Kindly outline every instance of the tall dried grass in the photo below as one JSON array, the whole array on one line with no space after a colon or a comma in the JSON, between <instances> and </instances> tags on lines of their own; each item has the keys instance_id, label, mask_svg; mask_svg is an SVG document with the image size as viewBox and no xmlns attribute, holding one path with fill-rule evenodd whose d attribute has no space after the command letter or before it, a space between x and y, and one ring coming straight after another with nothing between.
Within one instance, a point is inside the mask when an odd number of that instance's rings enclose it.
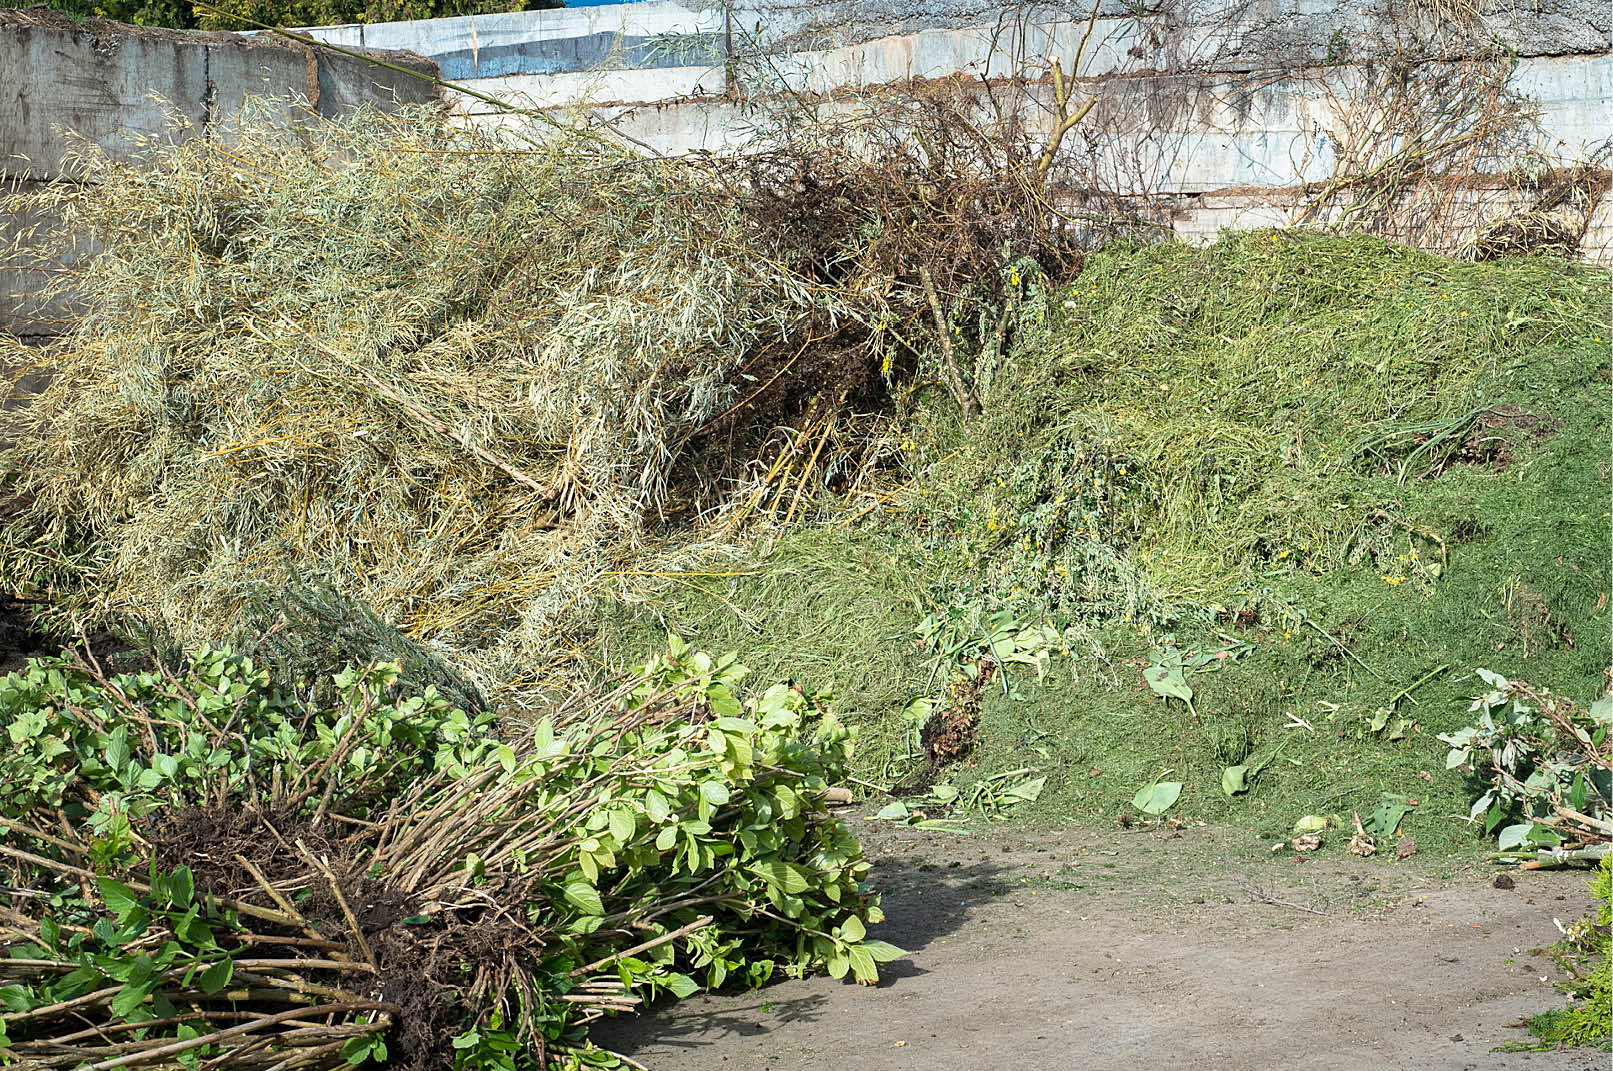
<instances>
[{"instance_id":1,"label":"tall dried grass","mask_svg":"<svg viewBox=\"0 0 1613 1071\"><path fill-rule=\"evenodd\" d=\"M237 141L151 139L135 163L120 163L85 145L74 162L79 183L48 186L25 205L99 251L61 284L88 303L84 318L45 357L56 373L3 457L22 509L6 529L5 581L43 593L59 625L146 627L185 647L275 625L253 611L289 581L326 586L360 602L428 649L454 652L484 687L508 683L550 652L553 624L669 504L668 480L682 443L735 400L744 361L815 314L835 316L835 297L788 269L764 235L694 165L649 159L564 128L527 143L450 127L434 114L376 115L284 128L265 111L246 116Z\"/></svg>"}]
</instances>

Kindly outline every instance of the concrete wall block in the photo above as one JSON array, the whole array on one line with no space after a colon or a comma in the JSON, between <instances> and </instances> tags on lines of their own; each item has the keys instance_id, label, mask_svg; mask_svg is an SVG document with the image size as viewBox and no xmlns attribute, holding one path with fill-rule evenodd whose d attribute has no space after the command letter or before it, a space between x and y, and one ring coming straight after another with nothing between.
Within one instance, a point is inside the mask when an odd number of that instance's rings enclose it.
<instances>
[{"instance_id":1,"label":"concrete wall block","mask_svg":"<svg viewBox=\"0 0 1613 1071\"><path fill-rule=\"evenodd\" d=\"M324 98L323 113L338 114L365 100L379 103L436 101L438 94L430 82L382 68L362 59L328 53L315 55L312 49L278 40L225 33L190 33L129 27L92 18L78 25L53 12L0 10L0 68L8 76L0 98L0 172L44 178L60 174L74 145L61 131L70 130L120 160L137 153L142 138L174 136L170 118L177 114L194 134L227 132L248 96ZM415 56L393 56L388 60L430 75L436 71L430 62Z\"/></svg>"},{"instance_id":2,"label":"concrete wall block","mask_svg":"<svg viewBox=\"0 0 1613 1071\"><path fill-rule=\"evenodd\" d=\"M0 328L16 335L43 336L59 334L70 325L72 312L57 300L47 300L42 293L56 274L69 271L90 250L69 246L56 254L54 267L43 268L31 263L11 261L0 262ZM9 207L0 212L0 249L8 249L17 239L50 233L55 229L53 218L35 211L21 212ZM29 194L41 188L44 183L13 179L0 184L0 197Z\"/></svg>"},{"instance_id":3,"label":"concrete wall block","mask_svg":"<svg viewBox=\"0 0 1613 1071\"><path fill-rule=\"evenodd\" d=\"M659 1L646 3L505 13L421 21L310 28L298 31L322 40L354 47L406 50L431 57L447 80L497 77L518 74L553 74L615 68L679 66L720 54L727 23L720 10Z\"/></svg>"},{"instance_id":4,"label":"concrete wall block","mask_svg":"<svg viewBox=\"0 0 1613 1071\"><path fill-rule=\"evenodd\" d=\"M6 71L5 88L0 93L0 167L10 174L25 171L39 179L59 174L73 149L60 130L68 129L119 158L136 151L140 137L167 136L169 123L163 109L150 98L154 94L166 99L189 123L200 128L209 115L208 72L199 50L191 50L167 34L121 34L93 24L77 27L63 19L35 19L30 13L0 11L0 70Z\"/></svg>"},{"instance_id":5,"label":"concrete wall block","mask_svg":"<svg viewBox=\"0 0 1613 1071\"><path fill-rule=\"evenodd\" d=\"M432 62L406 53L373 57L428 77L422 78L381 66L369 58L341 55L271 37L145 29L92 19L76 24L56 12L0 10L0 70L7 76L0 97L0 193L44 180L72 179L80 138L118 160L132 160L149 141L202 136L227 141L235 134L247 98L264 97L263 107L292 123L308 115L296 102L313 103L325 117L345 114L366 103L387 108L440 101ZM45 275L10 262L0 266L0 330L29 335L58 333L72 320L72 303L42 298ZM12 213L0 219L0 250L41 222ZM59 251L56 271L67 271L87 250L69 248Z\"/></svg>"},{"instance_id":6,"label":"concrete wall block","mask_svg":"<svg viewBox=\"0 0 1613 1071\"><path fill-rule=\"evenodd\" d=\"M547 110L586 105L594 108L609 104L634 104L647 100L654 102L646 107L676 107L657 102L722 97L727 82L723 68L699 67L671 67L648 70L609 72L580 72L549 75L510 75L461 83L514 106ZM479 99L449 90L445 94L454 107L470 115L489 115L504 111Z\"/></svg>"}]
</instances>

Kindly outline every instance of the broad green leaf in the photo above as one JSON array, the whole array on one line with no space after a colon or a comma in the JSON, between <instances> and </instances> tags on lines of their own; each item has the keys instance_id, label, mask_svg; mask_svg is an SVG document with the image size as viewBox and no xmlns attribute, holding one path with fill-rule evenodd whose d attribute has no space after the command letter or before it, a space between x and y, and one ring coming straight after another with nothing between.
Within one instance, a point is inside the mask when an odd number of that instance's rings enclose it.
<instances>
[{"instance_id":1,"label":"broad green leaf","mask_svg":"<svg viewBox=\"0 0 1613 1071\"><path fill-rule=\"evenodd\" d=\"M1414 809L1414 805L1408 803L1404 797L1387 796L1363 823L1363 827L1373 836L1389 837L1394 835L1405 816Z\"/></svg>"},{"instance_id":2,"label":"broad green leaf","mask_svg":"<svg viewBox=\"0 0 1613 1071\"><path fill-rule=\"evenodd\" d=\"M743 713L743 706L726 686L715 686L708 692L707 699L713 713L719 715L718 721L729 720L738 720L737 715Z\"/></svg>"},{"instance_id":3,"label":"broad green leaf","mask_svg":"<svg viewBox=\"0 0 1613 1071\"><path fill-rule=\"evenodd\" d=\"M227 986L233 977L233 960L226 957L215 962L203 971L198 981L198 985L204 994L211 996L216 994Z\"/></svg>"},{"instance_id":4,"label":"broad green leaf","mask_svg":"<svg viewBox=\"0 0 1613 1071\"><path fill-rule=\"evenodd\" d=\"M1226 796L1230 797L1248 790L1247 769L1245 765L1228 766L1224 771L1221 780L1222 791Z\"/></svg>"},{"instance_id":5,"label":"broad green leaf","mask_svg":"<svg viewBox=\"0 0 1613 1071\"><path fill-rule=\"evenodd\" d=\"M1322 832L1328 828L1329 822L1326 817L1312 814L1308 814L1297 820L1293 828L1293 833L1302 835Z\"/></svg>"},{"instance_id":6,"label":"broad green leaf","mask_svg":"<svg viewBox=\"0 0 1613 1071\"><path fill-rule=\"evenodd\" d=\"M861 942L866 936L866 929L861 919L853 914L841 924L840 933L841 938L848 942Z\"/></svg>"},{"instance_id":7,"label":"broad green leaf","mask_svg":"<svg viewBox=\"0 0 1613 1071\"><path fill-rule=\"evenodd\" d=\"M878 973L876 962L867 950L857 945L853 945L848 948L847 953L854 979L860 984L871 985L878 981Z\"/></svg>"},{"instance_id":8,"label":"broad green leaf","mask_svg":"<svg viewBox=\"0 0 1613 1071\"><path fill-rule=\"evenodd\" d=\"M216 939L210 927L198 917L194 907L175 924L175 932L183 940L199 948L210 949L216 946Z\"/></svg>"},{"instance_id":9,"label":"broad green leaf","mask_svg":"<svg viewBox=\"0 0 1613 1071\"><path fill-rule=\"evenodd\" d=\"M1596 700L1590 705L1589 715L1593 722L1606 725L1613 724L1613 692Z\"/></svg>"},{"instance_id":10,"label":"broad green leaf","mask_svg":"<svg viewBox=\"0 0 1613 1071\"><path fill-rule=\"evenodd\" d=\"M906 951L886 942L878 940L864 940L860 946L874 958L876 962L889 962L909 955Z\"/></svg>"},{"instance_id":11,"label":"broad green leaf","mask_svg":"<svg viewBox=\"0 0 1613 1071\"><path fill-rule=\"evenodd\" d=\"M1134 795L1132 805L1144 814L1155 815L1161 814L1175 804L1179 798L1183 783L1179 782L1159 782L1145 786Z\"/></svg>"},{"instance_id":12,"label":"broad green leaf","mask_svg":"<svg viewBox=\"0 0 1613 1071\"><path fill-rule=\"evenodd\" d=\"M1527 842L1533 823L1524 822L1508 826L1501 830L1498 836L1498 846L1500 850L1505 851L1519 847Z\"/></svg>"},{"instance_id":13,"label":"broad green leaf","mask_svg":"<svg viewBox=\"0 0 1613 1071\"><path fill-rule=\"evenodd\" d=\"M128 762L130 757L130 750L128 744L128 724L120 724L109 735L105 752L108 766L115 772L121 771Z\"/></svg>"},{"instance_id":14,"label":"broad green leaf","mask_svg":"<svg viewBox=\"0 0 1613 1071\"><path fill-rule=\"evenodd\" d=\"M1180 666L1153 665L1143 670L1143 676L1155 694L1166 697L1174 697L1190 703L1194 694L1192 689L1185 683L1185 674Z\"/></svg>"},{"instance_id":15,"label":"broad green leaf","mask_svg":"<svg viewBox=\"0 0 1613 1071\"><path fill-rule=\"evenodd\" d=\"M128 1020L145 1001L154 985L148 981L126 984L114 995L109 1003L111 1012L120 1019Z\"/></svg>"},{"instance_id":16,"label":"broad green leaf","mask_svg":"<svg viewBox=\"0 0 1613 1071\"><path fill-rule=\"evenodd\" d=\"M688 975L680 973L674 973L667 976L666 983L667 988L679 998L686 998L700 991L701 986Z\"/></svg>"},{"instance_id":17,"label":"broad green leaf","mask_svg":"<svg viewBox=\"0 0 1613 1071\"><path fill-rule=\"evenodd\" d=\"M720 806L729 802L730 796L728 788L718 781L703 781L700 786L700 792L703 799L715 806Z\"/></svg>"},{"instance_id":18,"label":"broad green leaf","mask_svg":"<svg viewBox=\"0 0 1613 1071\"><path fill-rule=\"evenodd\" d=\"M133 986L142 986L150 980L155 970L155 963L148 955L141 953L134 958L125 979L127 984Z\"/></svg>"},{"instance_id":19,"label":"broad green leaf","mask_svg":"<svg viewBox=\"0 0 1613 1071\"><path fill-rule=\"evenodd\" d=\"M108 909L118 917L121 922L138 907L138 897L128 886L111 878L102 876L96 879L102 898Z\"/></svg>"},{"instance_id":20,"label":"broad green leaf","mask_svg":"<svg viewBox=\"0 0 1613 1071\"><path fill-rule=\"evenodd\" d=\"M786 894L796 895L807 891L813 886L809 875L801 866L781 861L772 861L752 865L749 870Z\"/></svg>"},{"instance_id":21,"label":"broad green leaf","mask_svg":"<svg viewBox=\"0 0 1613 1071\"><path fill-rule=\"evenodd\" d=\"M758 731L757 726L751 722L737 717L720 717L711 722L715 727L724 731L745 734L753 734Z\"/></svg>"},{"instance_id":22,"label":"broad green leaf","mask_svg":"<svg viewBox=\"0 0 1613 1071\"><path fill-rule=\"evenodd\" d=\"M604 908L601 896L597 888L586 882L574 881L566 884L563 889L565 899L580 910L590 915L604 915Z\"/></svg>"},{"instance_id":23,"label":"broad green leaf","mask_svg":"<svg viewBox=\"0 0 1613 1071\"><path fill-rule=\"evenodd\" d=\"M1529 829L1527 838L1530 842L1550 847L1558 847L1564 842L1560 834L1546 826L1536 823Z\"/></svg>"},{"instance_id":24,"label":"broad green leaf","mask_svg":"<svg viewBox=\"0 0 1613 1071\"><path fill-rule=\"evenodd\" d=\"M896 820L908 817L910 812L906 804L898 800L888 804L871 817L877 820Z\"/></svg>"},{"instance_id":25,"label":"broad green leaf","mask_svg":"<svg viewBox=\"0 0 1613 1071\"><path fill-rule=\"evenodd\" d=\"M1040 776L1019 783L1008 788L1005 795L1019 802L1033 802L1038 798L1046 783L1046 776Z\"/></svg>"},{"instance_id":26,"label":"broad green leaf","mask_svg":"<svg viewBox=\"0 0 1613 1071\"><path fill-rule=\"evenodd\" d=\"M728 758L731 763L742 770L746 769L754 763L754 748L746 737L728 733L725 737L725 750Z\"/></svg>"},{"instance_id":27,"label":"broad green leaf","mask_svg":"<svg viewBox=\"0 0 1613 1071\"><path fill-rule=\"evenodd\" d=\"M102 986L107 976L92 966L81 966L66 974L55 986L53 995L61 999L75 997L87 992L91 989Z\"/></svg>"},{"instance_id":28,"label":"broad green leaf","mask_svg":"<svg viewBox=\"0 0 1613 1071\"><path fill-rule=\"evenodd\" d=\"M169 878L169 895L172 902L181 909L187 909L190 905L193 897L194 883L192 874L188 867L180 866L173 871Z\"/></svg>"}]
</instances>

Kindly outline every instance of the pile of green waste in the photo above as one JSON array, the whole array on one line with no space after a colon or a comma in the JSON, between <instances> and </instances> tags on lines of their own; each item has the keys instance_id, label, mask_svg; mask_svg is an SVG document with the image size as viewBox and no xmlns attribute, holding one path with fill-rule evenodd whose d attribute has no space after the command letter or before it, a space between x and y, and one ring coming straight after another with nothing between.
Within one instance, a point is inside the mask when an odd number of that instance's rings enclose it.
<instances>
[{"instance_id":1,"label":"pile of green waste","mask_svg":"<svg viewBox=\"0 0 1613 1071\"><path fill-rule=\"evenodd\" d=\"M1170 813L1242 824L1265 835L1287 836L1301 816L1401 813L1393 833L1413 836L1424 853L1472 848L1476 833L1462 820L1474 795L1436 736L1464 726L1479 667L1590 700L1606 690L1609 574L1609 273L1544 257L1469 264L1364 237L1263 232L1228 236L1211 247L1117 246L1092 254L1076 279L1028 304L1014 359L995 373L982 415L966 424L941 397L916 405L896 433L907 465L877 509L786 534L728 577L613 611L600 622L600 650L647 651L670 629L713 649L733 649L764 676L793 673L810 687L832 687L862 727L856 774L870 786L1034 785L1014 801L1022 815L1102 822L1150 808L1149 784L1182 784ZM963 762L933 770L922 725L959 704L979 708L972 749ZM999 800L1003 793L960 791L959 800Z\"/></svg>"}]
</instances>

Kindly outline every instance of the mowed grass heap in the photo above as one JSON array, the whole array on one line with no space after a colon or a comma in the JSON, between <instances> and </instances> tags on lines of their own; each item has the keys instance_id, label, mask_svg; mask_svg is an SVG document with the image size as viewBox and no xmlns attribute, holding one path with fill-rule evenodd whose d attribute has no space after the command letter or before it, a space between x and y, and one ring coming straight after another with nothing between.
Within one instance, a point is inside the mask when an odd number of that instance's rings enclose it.
<instances>
[{"instance_id":1,"label":"mowed grass heap","mask_svg":"<svg viewBox=\"0 0 1613 1071\"><path fill-rule=\"evenodd\" d=\"M1026 767L1049 776L1039 800L1020 809L1050 820L1112 821L1162 770L1185 785L1176 812L1284 837L1305 813L1366 816L1388 792L1418 800L1404 826L1427 851L1472 850L1477 834L1462 821L1473 795L1436 735L1464 726L1479 666L1589 700L1607 689L1609 290L1606 271L1543 258L1467 264L1364 237L1251 232L1208 246L1111 247L1090 257L1080 275L1050 294L979 419L966 427L942 404L918 408L899 432L910 460L901 488L877 515L786 534L719 598L669 590L654 613L621 611L604 625L612 651L651 644L663 627L733 649L764 674L787 667L811 685L832 685L862 726L858 775L874 784L913 782L925 765L917 722L951 677L992 648L1009 670L981 691L980 743L971 761L946 775L959 784ZM1180 659L1193 704L1155 693L1143 671ZM1226 766L1264 767L1231 798L1220 787Z\"/></svg>"}]
</instances>

